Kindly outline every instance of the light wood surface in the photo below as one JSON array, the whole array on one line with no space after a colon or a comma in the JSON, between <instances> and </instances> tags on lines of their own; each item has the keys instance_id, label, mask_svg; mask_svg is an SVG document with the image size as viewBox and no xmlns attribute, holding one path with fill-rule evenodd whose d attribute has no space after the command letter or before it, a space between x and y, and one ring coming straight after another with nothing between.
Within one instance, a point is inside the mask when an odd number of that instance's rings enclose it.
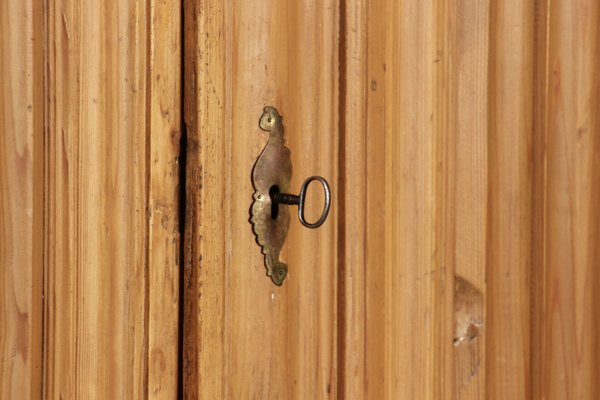
<instances>
[{"instance_id":1,"label":"light wood surface","mask_svg":"<svg viewBox=\"0 0 600 400\"><path fill-rule=\"evenodd\" d=\"M584 0L554 8L547 2L484 1L400 2L382 0L339 2L339 92L338 187L337 238L337 269L336 325L337 355L333 365L337 398L357 399L450 398L589 398L595 389L591 374L598 365L597 313L593 308L598 280L591 272L597 264L598 218L594 205L598 195L598 129L596 120L598 83L592 72L598 61L597 6ZM254 282L235 286L225 270L235 267L236 252L252 250L247 234L234 227L237 199L202 203L193 225L211 230L215 220L226 221L230 228L214 227L225 243L195 231L188 234L191 246L200 245L210 258L219 250L214 268L200 250L187 258L206 262L189 265L188 275L200 270L190 296L202 294L187 315L198 316L189 323L190 359L201 358L185 382L201 387L193 391L232 398L236 395L282 397L279 385L296 379L307 358L286 360L301 367L270 374L269 389L249 384L240 366L261 369L277 367L279 360L259 354L240 353L237 348L244 327L270 339L277 328L289 333L289 322L283 327L265 317L256 326L244 303L227 300L244 294ZM206 49L205 70L197 60L190 70L205 73L196 87L218 88L201 91L188 120L197 117L208 136L192 147L209 148L190 176L226 173L225 179L195 191L188 204L195 204L200 194L237 188L237 168L247 159L236 153L257 145L255 140L235 135L243 126L235 115L246 115L244 91L247 85L259 92L275 80L278 90L289 94L288 81L276 79L289 53L269 40L273 31L281 41L293 32L295 19L280 33L277 16L266 22L253 13L255 4L237 8L219 1L203 11L220 16L217 25L204 24L205 36L192 29L196 48ZM304 248L293 232L286 255L290 261ZM212 355L221 367L216 385L201 378L210 376ZM240 22L240 28L224 28L237 20L266 23L255 38L252 23ZM256 55L252 59L239 58L239 48ZM315 329L309 319L298 319L306 329ZM272 14L288 5L266 6ZM224 151L224 159L212 157L215 151ZM282 288L297 294L296 286ZM253 322L242 324L240 314ZM192 190L200 184L187 182Z\"/></svg>"},{"instance_id":2,"label":"light wood surface","mask_svg":"<svg viewBox=\"0 0 600 400\"><path fill-rule=\"evenodd\" d=\"M181 75L183 71L181 58L182 52L182 3L176 2L153 1L148 2L146 32L149 41L146 51L147 84L146 101L146 158L144 167L146 171L146 195L147 257L146 315L147 349L147 371L141 371L146 380L146 397L156 399L174 399L182 388L178 388L181 348L179 327L180 321L180 278L183 266L181 251L182 242L180 193L181 177L185 172L181 157L182 101Z\"/></svg>"},{"instance_id":3,"label":"light wood surface","mask_svg":"<svg viewBox=\"0 0 600 400\"><path fill-rule=\"evenodd\" d=\"M346 295L346 305L356 302L359 316L364 305L364 321L346 322L346 334L362 345L355 352L347 350L344 369L355 365L355 376L345 375L348 398L440 398L476 396L481 389L482 337L468 335L482 323L484 272L480 270L485 254L485 189L481 183L485 180L486 162L485 153L487 121L486 103L472 107L473 99L487 94L487 7L484 3L466 16L459 3L450 7L379 1L364 7L357 3L348 3L346 36L360 43L355 53L349 50L344 61L354 74L348 76L346 118L352 121L357 113L366 113L367 124L347 123L345 133L346 149L359 157L346 156L346 180L367 180L362 188L354 182L346 200L359 210L365 209L366 221L358 225L351 217L361 213L346 213L348 226L345 246L350 254L366 253L365 257L354 257L344 276L351 276L353 271L360 271L365 275ZM465 277L455 286L453 273ZM450 28L457 29L451 35L445 34ZM361 362L361 352L366 356L365 364ZM453 303L454 290L459 301ZM453 305L459 309L454 316Z\"/></svg>"},{"instance_id":4,"label":"light wood surface","mask_svg":"<svg viewBox=\"0 0 600 400\"><path fill-rule=\"evenodd\" d=\"M600 296L600 278L598 274L600 250L600 79L598 72L600 65L600 8L597 2L589 0L578 0L570 2L549 2L541 11L546 11L547 25L543 32L546 36L538 51L546 57L545 70L538 71L545 81L544 90L540 95L540 126L537 132L545 145L543 185L544 211L542 219L542 236L536 245L541 247L543 256L534 267L539 281L536 312L539 326L531 340L537 347L533 361L533 371L538 378L534 389L536 397L549 399L578 398L596 398L600 390L598 375L600 364Z\"/></svg>"},{"instance_id":5,"label":"light wood surface","mask_svg":"<svg viewBox=\"0 0 600 400\"><path fill-rule=\"evenodd\" d=\"M591 71L598 69L598 6L587 0L556 6L547 2L482 1L403 2L383 1L345 2L342 27L346 48L341 61L345 77L342 91L346 122L340 143L345 208L343 218L340 288L346 313L340 315L342 355L338 368L346 398L467 398L593 398L597 385L592 377L599 364L597 297L598 278L593 275L598 245L598 142L598 79Z\"/></svg>"},{"instance_id":6,"label":"light wood surface","mask_svg":"<svg viewBox=\"0 0 600 400\"><path fill-rule=\"evenodd\" d=\"M0 399L40 399L42 388L42 308L43 262L43 155L44 147L43 126L44 112L43 89L43 9L33 1L3 1L0 5L0 274Z\"/></svg>"},{"instance_id":7,"label":"light wood surface","mask_svg":"<svg viewBox=\"0 0 600 400\"><path fill-rule=\"evenodd\" d=\"M177 390L177 343L179 268L177 264L179 232L177 192L181 93L179 76L181 28L179 6L145 1L74 2L58 0L48 3L46 174L45 276L44 393L49 398L175 398Z\"/></svg>"},{"instance_id":8,"label":"light wood surface","mask_svg":"<svg viewBox=\"0 0 600 400\"><path fill-rule=\"evenodd\" d=\"M337 140L338 136L337 71L338 4L334 1L275 1L247 2L186 0L185 5L186 58L185 63L186 97L185 112L188 140L185 300L185 390L187 398L226 399L315 399L336 397L336 248L337 203L333 203L330 219L318 230L310 231L302 228L294 212L282 259L288 262L289 272L283 287L276 287L266 275L262 256L249 223L249 212L253 191L251 180L252 167L268 137L257 125L264 106L274 105L283 116L287 143L291 150L293 165L292 188L297 191L305 177L316 174L324 176L332 183L333 198L337 200Z\"/></svg>"},{"instance_id":9,"label":"light wood surface","mask_svg":"<svg viewBox=\"0 0 600 400\"><path fill-rule=\"evenodd\" d=\"M596 376L600 366L600 155L600 6L593 0L556 1L544 0L400 0L259 0L109 1L95 2L7 0L0 10L0 398L87 398L294 399L593 399L600 391ZM282 115L294 167L292 187L296 192L306 177L321 174L331 183L333 203L328 221L318 230L307 230L297 221L295 209L282 257L290 267L284 286L277 287L269 280L248 218L252 197L251 170L268 137L257 125L265 105L277 106ZM322 200L316 190L310 194L309 214L313 218Z\"/></svg>"},{"instance_id":10,"label":"light wood surface","mask_svg":"<svg viewBox=\"0 0 600 400\"><path fill-rule=\"evenodd\" d=\"M489 169L487 186L489 206L488 214L486 275L487 281L486 312L486 396L493 399L525 399L530 397L530 311L531 225L532 168L531 163L532 124L533 2L513 1L503 1L492 3L491 25L489 123L488 144Z\"/></svg>"},{"instance_id":11,"label":"light wood surface","mask_svg":"<svg viewBox=\"0 0 600 400\"><path fill-rule=\"evenodd\" d=\"M467 1L450 2L448 14L450 37L445 44L448 50L443 52L439 57L446 62L448 95L447 133L444 139L445 160L448 176L441 172L443 183L443 199L442 213L446 226L446 238L443 264L449 271L453 271L451 308L447 308L452 316L452 367L445 375L452 377L450 382L446 381L444 388L448 394L441 393L441 398L472 399L486 399L486 388L485 379L488 361L486 352L487 334L485 300L488 295L486 283L486 238L488 226L489 198L487 183L490 165L488 150L490 142L488 132L490 118L487 100L490 96L490 31L491 1L481 1L474 3Z\"/></svg>"},{"instance_id":12,"label":"light wood surface","mask_svg":"<svg viewBox=\"0 0 600 400\"><path fill-rule=\"evenodd\" d=\"M340 62L341 66L340 93L340 139L339 144L340 164L340 197L339 230L340 242L337 246L339 263L338 278L339 345L338 370L339 380L337 385L339 398L361 398L367 386L365 378L366 338L365 280L368 276L365 269L365 230L368 225L366 219L365 199L367 179L365 172L365 166L367 143L364 127L367 122L364 97L367 87L364 77L367 66L367 45L366 40L367 26L366 13L367 7L366 2L342 2L341 10L341 25ZM356 134L345 134L349 131Z\"/></svg>"}]
</instances>

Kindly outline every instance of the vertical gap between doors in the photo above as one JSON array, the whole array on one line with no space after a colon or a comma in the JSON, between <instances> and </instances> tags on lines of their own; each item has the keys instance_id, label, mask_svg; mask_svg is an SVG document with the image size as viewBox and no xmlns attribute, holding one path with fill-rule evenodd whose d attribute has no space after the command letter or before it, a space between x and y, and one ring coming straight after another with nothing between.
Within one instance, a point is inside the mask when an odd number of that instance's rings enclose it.
<instances>
[{"instance_id":1,"label":"vertical gap between doors","mask_svg":"<svg viewBox=\"0 0 600 400\"><path fill-rule=\"evenodd\" d=\"M339 138L338 145L339 150L338 157L338 237L337 256L338 260L337 305L337 398L341 400L345 399L345 339L346 325L345 306L346 302L345 281L345 211L345 174L346 170L345 159L345 147L346 123L345 119L346 101L346 48L347 44L346 35L347 26L346 22L347 14L345 0L340 0L339 7L339 48L338 57L339 72L338 131Z\"/></svg>"},{"instance_id":2,"label":"vertical gap between doors","mask_svg":"<svg viewBox=\"0 0 600 400\"><path fill-rule=\"evenodd\" d=\"M186 204L187 194L186 190L187 146L187 131L184 114L185 106L184 84L185 70L185 23L184 0L181 0L180 34L181 34L180 44L181 48L180 52L181 56L180 61L180 120L179 175L179 196L178 200L179 204L179 232L180 236L179 243L179 292L178 315L178 330L177 399L184 399L184 393L184 315L185 295L184 284L185 258L185 235L186 213Z\"/></svg>"}]
</instances>

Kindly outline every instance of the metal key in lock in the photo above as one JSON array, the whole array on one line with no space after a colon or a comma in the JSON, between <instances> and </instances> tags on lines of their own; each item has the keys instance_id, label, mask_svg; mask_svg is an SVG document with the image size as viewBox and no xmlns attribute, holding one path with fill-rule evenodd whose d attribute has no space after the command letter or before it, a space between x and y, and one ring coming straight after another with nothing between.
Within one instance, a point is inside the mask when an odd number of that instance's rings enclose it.
<instances>
[{"instance_id":1,"label":"metal key in lock","mask_svg":"<svg viewBox=\"0 0 600 400\"><path fill-rule=\"evenodd\" d=\"M267 106L264 110L259 122L260 128L270 134L268 142L255 163L252 175L252 180L255 191L251 211L251 221L255 235L264 255L267 273L275 284L281 286L286 276L289 267L278 259L288 231L290 220L289 208L282 205L297 205L299 221L305 226L312 229L320 227L325 221L329 212L331 200L330 186L322 176L312 176L306 179L302 185L299 195L289 194L292 170L290 151L285 145L284 132L282 118L276 108ZM323 210L319 219L313 223L307 222L305 215L305 206L306 194L309 186L312 181L318 181L323 187L325 200Z\"/></svg>"}]
</instances>

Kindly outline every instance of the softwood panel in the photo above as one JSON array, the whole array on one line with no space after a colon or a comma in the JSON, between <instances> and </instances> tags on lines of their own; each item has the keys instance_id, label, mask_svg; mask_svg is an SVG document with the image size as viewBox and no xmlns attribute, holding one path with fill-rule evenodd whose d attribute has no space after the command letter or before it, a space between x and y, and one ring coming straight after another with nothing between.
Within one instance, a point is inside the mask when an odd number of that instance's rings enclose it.
<instances>
[{"instance_id":1,"label":"softwood panel","mask_svg":"<svg viewBox=\"0 0 600 400\"><path fill-rule=\"evenodd\" d=\"M340 384L346 398L593 398L597 390L593 377L598 367L597 278L592 272L598 252L598 120L598 80L594 73L598 66L598 6L586 1L569 3L493 1L475 2L451 1L438 2L345 2L342 27L346 49L342 57L344 122L340 150L344 213L340 256L344 266L340 280L342 297Z\"/></svg>"},{"instance_id":2,"label":"softwood panel","mask_svg":"<svg viewBox=\"0 0 600 400\"><path fill-rule=\"evenodd\" d=\"M598 366L597 277L592 273L598 253L598 121L597 38L598 6L586 0L556 5L547 1L382 1L342 1L339 5L339 196L337 257L339 265L337 288L335 395L341 398L492 398L593 397L593 373ZM201 77L190 86L191 109L186 117L192 132L191 155L199 160L191 167L188 204L196 205L189 233L188 275L192 304L187 312L191 372L187 379L194 396L281 396L286 391L278 386L283 376L299 376L316 361L308 356L287 364L281 373L279 359L237 351L241 342L254 349L257 344L245 336L250 331L272 337L274 331L286 332L286 340L296 343L303 335L288 329L299 323L323 338L332 331L314 330L315 318L305 309L313 297L300 297L300 286L290 285L289 292L301 305L298 319L270 314L257 324L237 296L256 297L253 278L232 276L241 251L251 249L231 189L242 182L250 193L248 179L237 172L240 164L253 162L246 149L257 143L238 134L260 114L246 112L246 85L253 94L273 89L265 80L284 81L292 69L278 52L279 64L258 65L282 44L269 41L271 34L295 44L296 18L304 23L303 39L309 39L313 23L303 21L303 14L283 3L258 2L240 7L217 1L200 6L189 2L194 15L207 15L190 25L192 59L188 74ZM238 375L238 366L246 367L259 382L268 378L255 372L268 362L274 367L264 387ZM311 86L298 80L290 82L291 94ZM295 396L313 394L311 383L304 390L291 389ZM269 12L269 20L260 20L257 3ZM302 109L303 98L290 103L291 110ZM290 248L286 255L290 261L302 256ZM310 52L300 46L299 65ZM213 381L211 365L222 365ZM209 195L223 192L224 202ZM280 28L279 20L287 20L287 29Z\"/></svg>"},{"instance_id":3,"label":"softwood panel","mask_svg":"<svg viewBox=\"0 0 600 400\"><path fill-rule=\"evenodd\" d=\"M554 399L573 398L596 398L600 389L597 378L600 365L600 313L598 309L600 280L598 275L600 240L600 125L600 79L597 74L600 67L600 8L595 1L579 0L570 2L543 2L540 11L545 12L547 26L538 28L545 36L536 50L546 59L545 69L538 72L543 76L545 90L539 94L538 105L539 125L536 131L544 145L544 165L543 184L539 186L544 203L542 219L539 227L542 232L536 244L541 250L542 256L535 265L535 278L539 280L535 296L538 328L531 340L536 343L533 361L533 372L536 377L535 395L540 398Z\"/></svg>"},{"instance_id":4,"label":"softwood panel","mask_svg":"<svg viewBox=\"0 0 600 400\"><path fill-rule=\"evenodd\" d=\"M181 354L180 331L180 279L182 275L183 261L181 255L182 240L180 199L182 176L185 172L181 154L182 100L181 78L183 71L181 59L182 50L182 4L178 2L148 1L146 33L149 41L146 51L147 84L146 101L146 145L147 157L145 161L147 201L146 222L148 231L147 242L147 283L146 287L147 305L146 327L147 333L147 370L142 371L147 386L145 390L148 398L159 398L172 399L179 395L181 390L179 373Z\"/></svg>"},{"instance_id":5,"label":"softwood panel","mask_svg":"<svg viewBox=\"0 0 600 400\"><path fill-rule=\"evenodd\" d=\"M292 186L297 191L304 178L317 173L332 182L333 198L337 200L337 131L338 5L336 1L205 1L187 0L185 4L186 58L185 72L186 86L185 117L188 139L185 292L185 393L188 398L249 399L279 398L286 399L336 398L336 255L335 251L337 203L333 204L330 219L318 230L310 231L301 227L294 214L282 258L289 263L288 275L282 287L276 287L266 275L263 259L248 220L253 191L250 177L253 165L266 143L267 135L258 128L258 120L265 105L274 105L281 111L294 167Z\"/></svg>"},{"instance_id":6,"label":"softwood panel","mask_svg":"<svg viewBox=\"0 0 600 400\"><path fill-rule=\"evenodd\" d=\"M44 116L43 87L43 10L39 1L2 1L0 8L0 230L0 399L22 398L27 399L40 398L42 389L42 340L43 212L43 120Z\"/></svg>"},{"instance_id":7,"label":"softwood panel","mask_svg":"<svg viewBox=\"0 0 600 400\"><path fill-rule=\"evenodd\" d=\"M344 179L353 184L345 186L346 216L345 238L346 270L343 279L356 279L354 285L346 285L345 335L354 341L346 340L345 381L347 398L450 398L454 387L464 390L461 382L453 387L453 362L477 394L480 361L478 350L483 341L472 338L455 338L453 312L454 270L473 281L458 287L465 299L463 307L475 308L481 319L483 274L478 272L478 263L484 259L485 225L478 226L485 218L485 203L476 202L484 197L485 153L476 153L471 157L459 157L465 150L486 148L485 138L477 140L487 127L485 102L478 107L464 108L458 94L483 95L487 94L487 14L489 10L485 3L473 11L461 3L381 2L348 2L346 31L348 48L344 61L347 72L346 107ZM458 332L482 321L461 320ZM465 211L469 201L476 204L476 210ZM354 217L365 214L366 219L357 225ZM467 219L467 224L458 224L457 215ZM453 246L464 248L456 257ZM359 316L350 322L349 313ZM348 343L359 343L353 350ZM354 212L347 212L350 203Z\"/></svg>"},{"instance_id":8,"label":"softwood panel","mask_svg":"<svg viewBox=\"0 0 600 400\"><path fill-rule=\"evenodd\" d=\"M45 276L44 393L49 398L174 398L177 390L177 342L179 271L177 264L179 233L177 195L180 116L180 10L178 5L141 1L74 2L57 0L48 2L46 87L47 115L45 193Z\"/></svg>"},{"instance_id":9,"label":"softwood panel","mask_svg":"<svg viewBox=\"0 0 600 400\"><path fill-rule=\"evenodd\" d=\"M361 398L367 386L365 378L366 344L367 337L365 330L366 315L365 302L365 280L367 276L364 260L366 255L364 240L366 240L365 230L368 225L366 221L365 197L367 186L367 177L365 173L366 148L367 144L364 127L367 122L364 97L367 89L365 78L367 63L367 35L366 2L343 2L341 9L341 44L340 59L342 75L340 81L340 183L340 200L338 257L340 263L338 288L339 292L338 304L339 322L338 395L342 398ZM352 135L346 134L349 128L356 134Z\"/></svg>"},{"instance_id":10,"label":"softwood panel","mask_svg":"<svg viewBox=\"0 0 600 400\"><path fill-rule=\"evenodd\" d=\"M488 134L489 118L488 102L492 92L488 83L490 79L490 19L493 14L490 1L471 2L462 0L449 3L449 38L447 44L449 50L440 55L440 62L446 61L448 85L448 116L444 147L448 176L444 179L444 206L442 210L446 226L444 266L454 272L452 303L451 311L453 315L451 365L451 394L441 396L459 399L486 399L486 373L489 357L485 350L489 328L485 323L486 317L485 303L489 295L485 269L487 250L486 241L489 207L488 182L490 141Z\"/></svg>"},{"instance_id":11,"label":"softwood panel","mask_svg":"<svg viewBox=\"0 0 600 400\"><path fill-rule=\"evenodd\" d=\"M490 21L490 78L488 150L489 168L487 185L489 206L488 214L486 276L487 280L486 313L486 394L489 398L498 399L510 398L523 399L530 397L530 306L531 231L532 155L533 24L533 3L529 1L494 1Z\"/></svg>"},{"instance_id":12,"label":"softwood panel","mask_svg":"<svg viewBox=\"0 0 600 400\"><path fill-rule=\"evenodd\" d=\"M354 299L366 298L364 324L349 324L345 334L365 339L366 364L357 377L368 382L363 392L347 373L345 380L357 390L348 391L350 398L505 398L525 398L529 376L529 281L531 168L529 162L532 132L531 107L533 7L531 3L487 2L380 2L362 8L354 2L358 18L348 12L347 37L358 36L366 53L366 74L361 59L348 49L345 68L353 68L362 84L348 78L347 98L366 97L358 111L367 113L367 124L353 123L346 125L346 153L360 154L358 161L347 154L345 175L348 181L362 175L367 182L365 195L346 194L359 210L367 210L366 231L356 230L352 236L346 229L346 249L355 254L366 252L366 258L355 258L356 265L345 269L366 270L366 284L345 295ZM357 111L347 106L346 117L351 120ZM346 367L361 355L346 358ZM355 93L349 90L361 84L363 88Z\"/></svg>"}]
</instances>

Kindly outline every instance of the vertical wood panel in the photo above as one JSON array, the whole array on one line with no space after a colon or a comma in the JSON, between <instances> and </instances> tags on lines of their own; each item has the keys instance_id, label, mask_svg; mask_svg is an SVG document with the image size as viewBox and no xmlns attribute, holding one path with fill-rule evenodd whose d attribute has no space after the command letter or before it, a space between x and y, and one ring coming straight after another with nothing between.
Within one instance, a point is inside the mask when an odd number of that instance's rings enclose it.
<instances>
[{"instance_id":1,"label":"vertical wood panel","mask_svg":"<svg viewBox=\"0 0 600 400\"><path fill-rule=\"evenodd\" d=\"M445 62L435 63L436 57L446 52L443 32L446 28L447 9L443 3L409 1L400 3L391 2L387 18L388 83L386 112L389 117L386 127L386 185L385 190L386 236L386 338L385 343L386 361L386 398L439 398L448 393L447 366L449 343L448 305L451 298L445 283L451 282L452 271L442 268L443 236L441 221L441 189L438 168L442 155L443 126L446 111Z\"/></svg>"},{"instance_id":2,"label":"vertical wood panel","mask_svg":"<svg viewBox=\"0 0 600 400\"><path fill-rule=\"evenodd\" d=\"M145 290L148 297L147 322L148 347L147 396L151 398L175 399L178 392L178 364L180 348L179 340L180 272L184 262L180 258L180 214L179 203L180 167L180 145L182 118L181 61L182 41L182 2L151 1L146 33L149 39L146 64L148 69L146 103L148 114L146 122L146 148L149 153L146 162L148 236L147 241L148 284Z\"/></svg>"},{"instance_id":3,"label":"vertical wood panel","mask_svg":"<svg viewBox=\"0 0 600 400\"><path fill-rule=\"evenodd\" d=\"M476 1L449 1L449 48L435 61L445 63L450 70L447 76L448 96L448 115L445 147L446 157L444 167L447 171L443 213L446 225L445 258L443 265L454 273L452 308L453 315L452 356L452 399L485 399L486 387L486 365L485 342L487 329L485 323L486 276L485 272L486 250L488 155L488 109L490 1Z\"/></svg>"},{"instance_id":4,"label":"vertical wood panel","mask_svg":"<svg viewBox=\"0 0 600 400\"><path fill-rule=\"evenodd\" d=\"M239 171L252 163L263 145L239 133L254 125L259 112L247 112L248 104L262 95L282 105L286 126L314 127L305 111L313 105L314 64L330 48L314 41L320 17L312 4L259 2L241 5L217 1L195 10L191 33L195 57L187 73L196 80L190 87L190 113L192 170L188 203L199 204L189 231L188 276L190 297L197 298L186 313L189 328L191 398L200 393L227 398L241 396L301 398L321 396L327 372L314 379L304 376L309 365L327 368L337 339L336 393L339 398L528 398L534 396L593 397L592 373L598 364L597 316L593 308L598 280L591 273L598 250L598 217L594 205L598 197L597 81L591 72L597 67L598 42L597 38L598 6L585 0L557 6L548 1L517 2L510 0L421 2L345 1L340 2L339 181L338 241L337 327L324 323L335 298L323 296L334 277L318 280L319 290L314 289L316 273L307 268L298 272L298 286L291 275L284 301L288 316L279 315L277 293L271 292L274 306L264 304L269 289L253 275L238 275L242 258L260 271L263 263L240 256L253 250L243 226L244 212L231 188L250 192L248 174ZM301 250L317 249L329 258L328 246L293 229L286 256L290 263L313 259ZM297 164L296 148L309 155L315 144L288 135ZM248 331L271 343L271 353L256 355L253 351L261 342ZM304 155L302 166L328 161ZM224 193L224 203L212 198L209 193ZM309 352L317 341L326 353ZM325 130L336 122L319 118ZM290 357L280 360L271 354L283 351ZM284 387L280 383L288 377L300 377ZM220 379L211 380L215 365ZM286 332L284 341L272 332ZM335 141L320 144L335 149ZM292 101L287 93L301 94Z\"/></svg>"},{"instance_id":5,"label":"vertical wood panel","mask_svg":"<svg viewBox=\"0 0 600 400\"><path fill-rule=\"evenodd\" d=\"M311 175L322 175L333 185L332 192L337 200L338 133L338 0L314 1L289 1L286 17L281 16L281 20L293 20L287 28L289 36L285 45L277 40L270 47L275 49L280 48L286 60L279 68L286 69L284 87L272 87L275 104L282 101L287 139L291 151L294 168L291 187L297 192L303 181ZM336 226L338 211L335 202L330 219L317 230L308 230L299 223L296 210L291 213L292 221L285 249L289 267L290 286L285 294L287 302L285 323L287 364L287 374L283 378L286 388L281 397L288 399L318 399L335 398L336 332L336 283L337 279ZM308 215L310 220L316 220L325 198L315 185L308 198Z\"/></svg>"},{"instance_id":6,"label":"vertical wood panel","mask_svg":"<svg viewBox=\"0 0 600 400\"><path fill-rule=\"evenodd\" d=\"M546 187L543 163L545 139L540 137L540 128L544 93L532 85L544 82L545 44L541 26L547 22L551 32L558 23L544 20L545 7L533 4L504 1L478 2L449 1L440 3L346 2L341 3L341 62L340 221L339 259L341 264L338 299L338 395L345 398L419 397L430 398L529 397L540 371L530 361L532 339L539 355L552 343L546 325L548 278L534 268L546 258L540 257L547 204L539 194ZM584 371L594 370L596 345L590 314L583 312L579 318L588 338L581 341L591 355L572 361ZM571 379L565 393L589 390L590 386L555 369L558 383ZM237 75L244 63L234 53L231 104L243 104L246 98L236 100ZM581 175L595 181L595 159L585 154ZM291 291L300 304L310 304L312 296L293 287ZM227 339L235 343L245 338L233 330L220 345L226 358ZM287 390L297 396L312 392L311 385ZM598 196L594 185L582 186L583 196ZM584 73L592 63L589 52L581 56ZM297 321L311 321L312 316L300 307ZM233 128L231 145L234 149L249 144L235 138ZM237 323L228 313L239 305L224 309L222 318ZM298 5L293 14L303 21L305 8ZM306 84L300 79L289 84L297 91ZM592 223L587 234L595 241L597 227ZM280 17L291 11L283 8L269 11ZM302 375L301 361L288 368ZM292 332L287 339L296 343L302 335ZM586 49L596 49L597 43L581 41ZM299 51L298 58L312 60L309 52ZM295 37L298 27L288 27L286 34ZM254 362L245 354L235 362ZM584 35L596 32L583 23ZM301 255L292 250L287 254L292 260ZM592 7L590 20L596 21L597 10ZM569 10L560 10L561 18L571 15ZM535 310L532 323L531 304L545 311ZM253 12L249 5L239 15ZM578 302L586 305L591 297L585 297ZM248 382L233 384L242 390ZM544 282L531 282L531 274ZM302 108L302 99L291 107ZM556 283L558 293L567 290ZM532 127L536 112L536 132ZM554 268L544 264L544 272ZM312 33L303 32L308 41Z\"/></svg>"},{"instance_id":7,"label":"vertical wood panel","mask_svg":"<svg viewBox=\"0 0 600 400\"><path fill-rule=\"evenodd\" d=\"M600 242L600 215L598 209L600 197L600 128L598 116L600 111L600 80L598 76L600 48L599 34L600 8L596 2L581 0L569 2L549 2L547 9L547 48L543 48L547 61L547 87L545 103L547 107L541 131L546 142L545 163L545 202L544 241L536 244L543 246L543 264L536 265L543 271L536 276L542 280L538 313L541 324L534 339L538 347L534 361L534 373L540 376L537 395L548 399L571 398L594 398L598 392L597 373L600 360L598 294L600 280L597 273Z\"/></svg>"},{"instance_id":8,"label":"vertical wood panel","mask_svg":"<svg viewBox=\"0 0 600 400\"><path fill-rule=\"evenodd\" d=\"M178 7L142 1L128 2L79 3L57 0L48 3L48 56L47 207L46 226L47 260L46 264L45 395L49 397L119 398L172 397L176 396L178 273L176 262L178 233L177 182L178 178L179 114L180 99L177 66L179 62L180 30Z\"/></svg>"},{"instance_id":9,"label":"vertical wood panel","mask_svg":"<svg viewBox=\"0 0 600 400\"><path fill-rule=\"evenodd\" d=\"M545 231L546 199L545 195L546 177L546 137L548 78L547 60L548 48L548 8L550 0L534 1L534 41L533 112L532 161L532 192L531 267L531 330L530 334L531 348L531 362L530 366L531 378L531 394L534 399L541 398L545 378L541 375L544 347L544 287Z\"/></svg>"},{"instance_id":10,"label":"vertical wood panel","mask_svg":"<svg viewBox=\"0 0 600 400\"><path fill-rule=\"evenodd\" d=\"M365 1L345 2L341 16L343 18L341 63L343 63L340 97L341 129L340 153L342 158L340 165L340 234L341 242L339 246L340 274L339 288L341 296L338 300L341 326L339 330L340 346L339 369L341 377L338 386L339 396L348 399L360 399L364 397L367 383L365 374L366 340L365 264L366 194L366 185L367 177L365 173L366 153L367 142L365 132L367 106L366 102L367 86L366 80L367 64L367 6Z\"/></svg>"},{"instance_id":11,"label":"vertical wood panel","mask_svg":"<svg viewBox=\"0 0 600 400\"><path fill-rule=\"evenodd\" d=\"M7 399L18 398L29 399L40 398L42 387L42 324L43 228L43 125L44 113L43 90L43 45L44 37L42 3L34 1L3 1L0 7L0 248L0 398Z\"/></svg>"},{"instance_id":12,"label":"vertical wood panel","mask_svg":"<svg viewBox=\"0 0 600 400\"><path fill-rule=\"evenodd\" d=\"M568 2L495 0L395 1L207 1L185 0L185 118L189 136L186 194L184 381L187 398L420 398L593 398L600 388L594 374L600 366L599 279L600 215L599 53L600 6L590 0ZM0 7L1 35L0 238L0 397L176 398L179 283L179 233L181 4L151 1L85 3L51 0L43 3L6 1ZM295 167L292 185L296 190L307 175L321 174L332 182L334 203L330 220L319 231L306 231L293 220L283 256L291 268L283 288L272 287L247 219L252 192L249 172L267 137L257 126L258 115L267 103L281 110Z\"/></svg>"},{"instance_id":13,"label":"vertical wood panel","mask_svg":"<svg viewBox=\"0 0 600 400\"><path fill-rule=\"evenodd\" d=\"M346 335L362 345L354 349L346 342L345 375L348 398L477 398L485 392L484 319L487 168L487 123L489 3L450 2L397 4L396 2L370 2L365 9L359 3L349 2L345 29L348 39L348 49L345 57L347 74L345 148L345 184L353 189L346 194L345 219L346 277L364 273L364 286L346 284L345 307L364 319L364 325L346 317ZM356 221L365 210L364 226ZM365 351L365 365L363 370L360 351ZM366 125L360 123L361 113L365 113Z\"/></svg>"},{"instance_id":14,"label":"vertical wood panel","mask_svg":"<svg viewBox=\"0 0 600 400\"><path fill-rule=\"evenodd\" d=\"M530 284L529 280L531 260L531 205L532 175L531 162L532 124L533 2L509 1L493 1L490 25L490 76L488 192L489 211L487 246L486 339L486 393L489 398L505 398L524 399L530 396L529 374L530 360Z\"/></svg>"},{"instance_id":15,"label":"vertical wood panel","mask_svg":"<svg viewBox=\"0 0 600 400\"><path fill-rule=\"evenodd\" d=\"M385 264L386 248L385 233L386 219L384 215L385 206L386 160L383 156L387 145L385 131L388 116L386 112L387 72L386 35L387 27L385 21L390 3L384 0L367 2L367 69L365 77L366 123L364 131L366 159L364 172L365 176L365 225L362 231L364 235L365 257L364 261L365 303L365 368L366 389L364 397L368 399L384 399L385 387L385 344L386 332L382 328L385 324ZM358 168L351 165L346 168L349 174L358 174ZM356 196L350 201L357 202ZM354 132L349 130L350 135Z\"/></svg>"},{"instance_id":16,"label":"vertical wood panel","mask_svg":"<svg viewBox=\"0 0 600 400\"><path fill-rule=\"evenodd\" d=\"M231 180L228 170L230 160L231 104L231 59L227 54L231 46L231 28L227 21L232 18L231 3L223 0L208 1L184 1L185 46L184 75L184 117L187 133L186 221L184 243L185 248L184 309L183 333L184 337L184 393L186 398L193 399L225 398L226 383L228 379L226 368L225 305L227 268L232 248L228 238L230 234Z\"/></svg>"},{"instance_id":17,"label":"vertical wood panel","mask_svg":"<svg viewBox=\"0 0 600 400\"><path fill-rule=\"evenodd\" d=\"M186 92L185 119L189 138L188 152L185 292L187 301L184 324L186 353L185 390L187 398L335 398L336 326L336 260L332 243L336 243L336 225L330 221L318 230L307 231L293 218L283 255L289 266L288 277L281 288L276 287L266 275L262 256L249 223L249 212L253 191L250 178L253 164L265 145L266 135L257 126L264 105L275 105L282 114L294 166L292 186L297 191L304 178L314 174L324 175L330 182L336 199L337 133L337 2L256 1L239 3L224 1L191 1L186 1ZM330 217L335 222L336 207L334 203Z\"/></svg>"},{"instance_id":18,"label":"vertical wood panel","mask_svg":"<svg viewBox=\"0 0 600 400\"><path fill-rule=\"evenodd\" d=\"M347 50L345 56L346 79L345 172L345 275L345 385L347 398L380 398L430 398L444 396L450 389L449 369L440 367L450 360L451 341L447 341L451 328L451 280L447 276L448 270L441 265L444 233L437 221L441 216L442 170L437 164L443 161L443 139L447 105L445 82L448 67L435 58L446 51L447 10L444 4L383 2L366 6L366 2L348 2L346 16Z\"/></svg>"}]
</instances>

